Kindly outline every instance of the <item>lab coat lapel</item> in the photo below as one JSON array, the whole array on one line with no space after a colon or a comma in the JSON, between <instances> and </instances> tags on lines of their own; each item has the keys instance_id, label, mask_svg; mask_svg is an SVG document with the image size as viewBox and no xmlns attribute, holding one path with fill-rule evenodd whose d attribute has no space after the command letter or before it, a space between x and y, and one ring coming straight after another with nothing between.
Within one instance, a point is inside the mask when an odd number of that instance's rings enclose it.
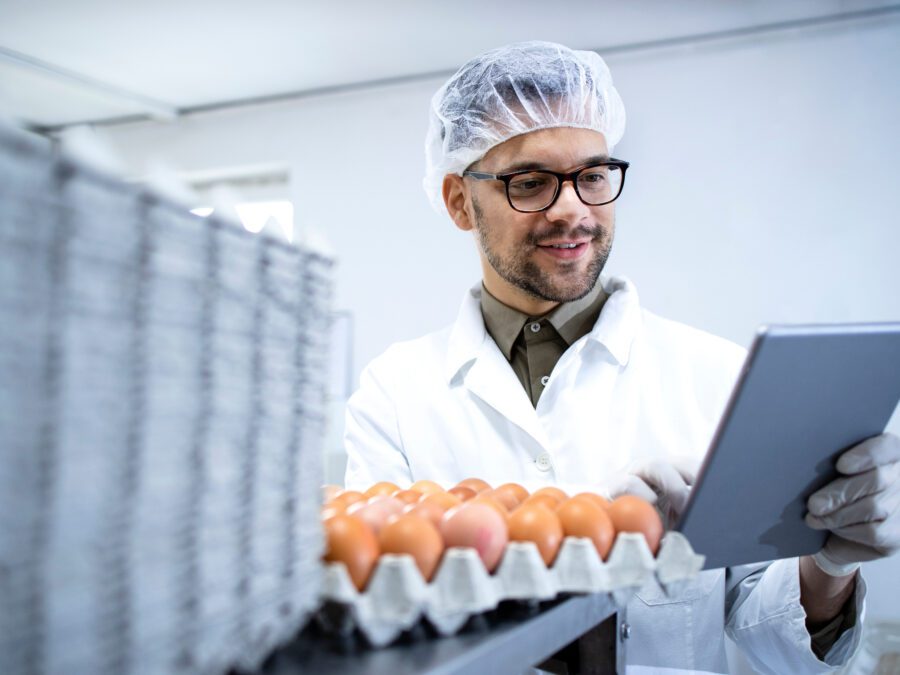
<instances>
[{"instance_id":1,"label":"lab coat lapel","mask_svg":"<svg viewBox=\"0 0 900 675\"><path fill-rule=\"evenodd\" d=\"M547 447L546 436L536 412L525 391L509 364L485 328L480 306L481 284L466 292L457 320L452 329L449 340L445 375L450 386L463 386L508 420L530 435L543 448Z\"/></svg>"},{"instance_id":2,"label":"lab coat lapel","mask_svg":"<svg viewBox=\"0 0 900 675\"><path fill-rule=\"evenodd\" d=\"M543 448L547 447L546 436L535 410L519 380L493 340L488 336L483 345L475 362L465 377L465 386L473 393L510 421L522 429L536 440Z\"/></svg>"}]
</instances>

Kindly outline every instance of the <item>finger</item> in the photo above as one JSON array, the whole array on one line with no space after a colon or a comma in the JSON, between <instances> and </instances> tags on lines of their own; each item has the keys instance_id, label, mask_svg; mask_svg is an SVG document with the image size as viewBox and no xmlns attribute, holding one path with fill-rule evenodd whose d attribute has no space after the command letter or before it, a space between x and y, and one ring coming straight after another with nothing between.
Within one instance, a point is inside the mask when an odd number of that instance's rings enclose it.
<instances>
[{"instance_id":1,"label":"finger","mask_svg":"<svg viewBox=\"0 0 900 675\"><path fill-rule=\"evenodd\" d=\"M866 472L845 478L838 478L811 495L807 502L807 507L812 514L818 516L826 515L846 505L865 497L885 490L892 486L900 477L900 461L885 466L879 467Z\"/></svg>"},{"instance_id":2,"label":"finger","mask_svg":"<svg viewBox=\"0 0 900 675\"><path fill-rule=\"evenodd\" d=\"M900 545L900 528L895 518L888 521L873 522L854 525L837 529L832 532L845 540L856 542L863 545L881 550L896 550Z\"/></svg>"},{"instance_id":3,"label":"finger","mask_svg":"<svg viewBox=\"0 0 900 675\"><path fill-rule=\"evenodd\" d=\"M837 470L844 474L856 474L884 464L900 461L900 437L891 433L885 433L865 440L843 453L839 458L836 464Z\"/></svg>"},{"instance_id":4,"label":"finger","mask_svg":"<svg viewBox=\"0 0 900 675\"><path fill-rule=\"evenodd\" d=\"M641 498L653 504L657 503L657 495L651 487L640 478L633 475L629 475L620 482L612 492L612 496L615 497L625 494L633 495Z\"/></svg>"},{"instance_id":5,"label":"finger","mask_svg":"<svg viewBox=\"0 0 900 675\"><path fill-rule=\"evenodd\" d=\"M681 490L669 494L668 496L671 506L674 511L676 516L681 514L685 508L691 492L690 486L684 486Z\"/></svg>"},{"instance_id":6,"label":"finger","mask_svg":"<svg viewBox=\"0 0 900 675\"><path fill-rule=\"evenodd\" d=\"M672 465L682 478L687 485L693 485L696 481L696 476L699 469L699 463L695 458L681 457L672 460Z\"/></svg>"},{"instance_id":7,"label":"finger","mask_svg":"<svg viewBox=\"0 0 900 675\"><path fill-rule=\"evenodd\" d=\"M670 464L666 462L654 462L645 466L635 473L646 482L658 493L674 493L683 491L686 486L685 480L679 472Z\"/></svg>"},{"instance_id":8,"label":"finger","mask_svg":"<svg viewBox=\"0 0 900 675\"><path fill-rule=\"evenodd\" d=\"M828 526L823 523L819 518L811 514L807 513L804 519L807 526L813 529L820 530L829 530Z\"/></svg>"},{"instance_id":9,"label":"finger","mask_svg":"<svg viewBox=\"0 0 900 675\"><path fill-rule=\"evenodd\" d=\"M814 521L831 530L858 524L884 520L895 514L900 506L900 494L890 494L880 493L865 497L825 515L810 514Z\"/></svg>"}]
</instances>

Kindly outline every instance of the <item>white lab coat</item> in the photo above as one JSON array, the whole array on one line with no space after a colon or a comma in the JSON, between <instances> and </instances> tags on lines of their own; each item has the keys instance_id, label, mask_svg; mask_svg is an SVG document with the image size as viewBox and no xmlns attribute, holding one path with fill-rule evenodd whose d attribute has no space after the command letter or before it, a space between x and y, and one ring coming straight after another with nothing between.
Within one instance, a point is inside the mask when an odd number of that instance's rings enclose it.
<instances>
[{"instance_id":1,"label":"white lab coat","mask_svg":"<svg viewBox=\"0 0 900 675\"><path fill-rule=\"evenodd\" d=\"M384 479L404 486L417 479L433 479L448 486L473 475L495 484L513 481L527 485L560 484L602 490L627 471L631 463L647 458L703 458L746 353L728 341L657 316L641 308L635 286L625 278L604 278L601 282L609 296L592 331L568 348L558 361L535 408L502 353L486 331L480 309L480 284L467 292L455 324L442 331L392 346L364 369L359 390L349 400L346 417L347 487L362 488ZM648 586L629 603L628 620L633 629L627 647L629 669L637 673L644 667L672 669L666 672L725 672L724 632L727 614L728 630L760 670L778 673L818 672L829 669L812 654L799 600L797 563L795 559L760 568L731 568L726 589L725 570L706 572L681 593L671 598ZM843 636L825 658L830 664L843 665L859 642L859 627ZM856 598L861 623L864 584L860 583Z\"/></svg>"}]
</instances>

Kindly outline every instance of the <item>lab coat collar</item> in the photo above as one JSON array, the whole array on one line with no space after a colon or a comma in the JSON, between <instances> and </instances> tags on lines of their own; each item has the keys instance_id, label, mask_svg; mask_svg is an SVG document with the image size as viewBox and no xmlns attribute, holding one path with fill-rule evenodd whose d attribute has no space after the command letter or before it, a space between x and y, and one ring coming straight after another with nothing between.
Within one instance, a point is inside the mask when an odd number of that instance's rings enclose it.
<instances>
[{"instance_id":1,"label":"lab coat collar","mask_svg":"<svg viewBox=\"0 0 900 675\"><path fill-rule=\"evenodd\" d=\"M450 384L462 369L476 359L486 339L490 339L486 330L480 307L481 291L481 281L465 293L456 321L452 328L449 339L445 371L446 381Z\"/></svg>"},{"instance_id":2,"label":"lab coat collar","mask_svg":"<svg viewBox=\"0 0 900 675\"><path fill-rule=\"evenodd\" d=\"M594 327L588 335L588 339L603 346L622 367L628 364L632 345L642 323L640 303L637 291L633 283L625 277L602 277L600 281L609 296Z\"/></svg>"},{"instance_id":3,"label":"lab coat collar","mask_svg":"<svg viewBox=\"0 0 900 675\"><path fill-rule=\"evenodd\" d=\"M639 298L634 284L625 277L601 277L600 282L609 296L594 327L586 338L604 347L621 366L627 365L633 341L640 327L641 321ZM451 385L462 369L476 360L490 338L485 327L480 304L482 288L481 281L465 293L456 321L451 330L445 367L446 382Z\"/></svg>"}]
</instances>

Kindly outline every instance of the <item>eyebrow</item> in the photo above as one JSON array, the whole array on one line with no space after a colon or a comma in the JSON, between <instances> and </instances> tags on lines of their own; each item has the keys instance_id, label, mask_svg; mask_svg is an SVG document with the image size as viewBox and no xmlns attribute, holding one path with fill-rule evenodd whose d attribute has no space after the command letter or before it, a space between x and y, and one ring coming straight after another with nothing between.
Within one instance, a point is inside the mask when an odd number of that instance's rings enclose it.
<instances>
[{"instance_id":1,"label":"eyebrow","mask_svg":"<svg viewBox=\"0 0 900 675\"><path fill-rule=\"evenodd\" d=\"M495 172L498 174L510 173L518 171L531 170L539 170L554 171L542 163L531 161L524 161L512 164L501 171ZM603 154L588 157L576 166L586 166L597 163L605 162L610 160L609 155Z\"/></svg>"}]
</instances>

